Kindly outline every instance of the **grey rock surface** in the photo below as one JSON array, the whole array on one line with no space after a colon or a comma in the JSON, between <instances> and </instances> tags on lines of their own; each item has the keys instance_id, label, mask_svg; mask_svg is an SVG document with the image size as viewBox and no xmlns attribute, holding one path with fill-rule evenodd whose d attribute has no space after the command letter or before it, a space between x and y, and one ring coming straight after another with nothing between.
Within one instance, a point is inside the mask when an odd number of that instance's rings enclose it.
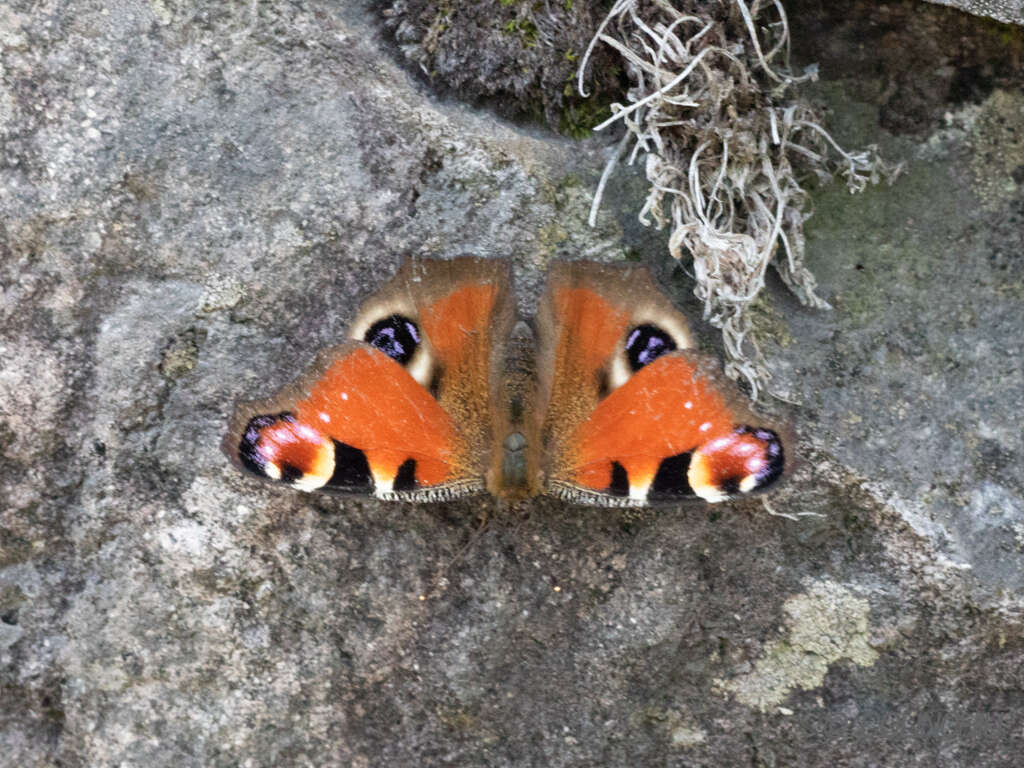
<instances>
[{"instance_id":1,"label":"grey rock surface","mask_svg":"<svg viewBox=\"0 0 1024 768\"><path fill-rule=\"evenodd\" d=\"M622 172L594 231L584 224L608 139L574 143L433 97L398 65L374 18L352 3L178 5L161 2L9 4L0 9L0 667L0 763L15 766L613 766L832 765L1017 766L1024 751L1024 380L1020 340L1024 317L1024 97L1007 89L955 110L924 139L893 139L877 128L877 108L851 99L843 81L822 87L841 140L879 143L909 164L898 183L852 198L840 187L817 190L807 248L834 312L803 310L779 287L762 304L777 394L795 401L801 468L769 504L799 521L770 516L760 501L629 514L540 501L509 510L489 500L413 506L304 495L251 482L229 466L217 447L233 399L272 392L342 332L359 299L394 270L403 255L479 254L513 261L527 313L550 258L637 256L664 267L664 235L634 225L643 180ZM691 286L678 274L670 284L684 305Z\"/></svg>"},{"instance_id":2,"label":"grey rock surface","mask_svg":"<svg viewBox=\"0 0 1024 768\"><path fill-rule=\"evenodd\" d=\"M1024 24L1024 2L1020 0L928 0L937 4L951 6L972 14L989 17L1005 23Z\"/></svg>"}]
</instances>

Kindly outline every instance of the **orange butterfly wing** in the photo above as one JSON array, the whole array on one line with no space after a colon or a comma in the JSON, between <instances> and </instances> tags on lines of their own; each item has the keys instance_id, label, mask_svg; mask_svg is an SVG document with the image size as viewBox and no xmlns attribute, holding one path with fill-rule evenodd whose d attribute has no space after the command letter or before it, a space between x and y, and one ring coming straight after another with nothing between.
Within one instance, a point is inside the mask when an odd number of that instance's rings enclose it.
<instances>
[{"instance_id":1,"label":"orange butterfly wing","mask_svg":"<svg viewBox=\"0 0 1024 768\"><path fill-rule=\"evenodd\" d=\"M646 269L609 267L585 262L558 265L551 274L539 315L541 350L541 401L547 408L542 432L545 450L544 464L551 493L586 503L629 507L696 496L712 502L765 488L779 478L786 467L786 451L778 432L760 424L713 366L688 349L694 345L685 319L658 290Z\"/></svg>"},{"instance_id":2,"label":"orange butterfly wing","mask_svg":"<svg viewBox=\"0 0 1024 768\"><path fill-rule=\"evenodd\" d=\"M382 498L439 499L483 491L494 440L490 393L512 314L508 269L494 261L463 260L407 262L395 277L362 307L351 327L352 342L324 352L304 376L273 398L239 404L223 445L234 463L255 474L303 489L372 493Z\"/></svg>"},{"instance_id":3,"label":"orange butterfly wing","mask_svg":"<svg viewBox=\"0 0 1024 768\"><path fill-rule=\"evenodd\" d=\"M582 503L628 506L692 497L715 501L768 487L786 471L788 453L778 432L758 422L714 366L695 354L687 321L658 289L646 269L580 262L555 265L537 316L538 355L535 372L527 331L505 357L514 319L508 267L492 260L407 262L393 279L365 303L353 322L348 343L323 353L304 376L273 398L239 404L224 443L225 451L242 469L302 489L373 493L382 499L440 499L487 490L510 499L526 498L542 490Z\"/></svg>"}]
</instances>

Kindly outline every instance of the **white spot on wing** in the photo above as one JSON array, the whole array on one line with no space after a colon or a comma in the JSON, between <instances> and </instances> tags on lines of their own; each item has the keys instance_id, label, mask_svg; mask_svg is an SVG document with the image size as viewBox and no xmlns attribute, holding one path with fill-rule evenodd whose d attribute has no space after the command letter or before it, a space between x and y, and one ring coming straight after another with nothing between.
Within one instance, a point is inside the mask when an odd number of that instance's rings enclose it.
<instances>
[{"instance_id":1,"label":"white spot on wing","mask_svg":"<svg viewBox=\"0 0 1024 768\"><path fill-rule=\"evenodd\" d=\"M646 500L651 483L649 482L642 485L636 486L631 485L629 491L629 498L635 500L642 501Z\"/></svg>"},{"instance_id":2,"label":"white spot on wing","mask_svg":"<svg viewBox=\"0 0 1024 768\"><path fill-rule=\"evenodd\" d=\"M613 355L607 381L609 392L616 390L627 382L632 375L624 349L617 349Z\"/></svg>"},{"instance_id":3,"label":"white spot on wing","mask_svg":"<svg viewBox=\"0 0 1024 768\"><path fill-rule=\"evenodd\" d=\"M631 322L639 324L644 323L655 325L669 334L679 349L688 349L694 346L688 324L674 311L668 311L652 304L645 306L641 306L636 309Z\"/></svg>"},{"instance_id":4,"label":"white spot on wing","mask_svg":"<svg viewBox=\"0 0 1024 768\"><path fill-rule=\"evenodd\" d=\"M324 486L329 478L327 478L313 474L305 474L290 484L292 487L305 492L312 492Z\"/></svg>"},{"instance_id":5,"label":"white spot on wing","mask_svg":"<svg viewBox=\"0 0 1024 768\"><path fill-rule=\"evenodd\" d=\"M394 477L386 477L373 472L371 468L375 484L374 495L378 498L386 499L388 494L392 493Z\"/></svg>"},{"instance_id":6,"label":"white spot on wing","mask_svg":"<svg viewBox=\"0 0 1024 768\"><path fill-rule=\"evenodd\" d=\"M426 348L426 344L420 344L417 348L412 358L406 366L406 369L420 385L425 388L429 386L433 369L433 358L430 352Z\"/></svg>"},{"instance_id":7,"label":"white spot on wing","mask_svg":"<svg viewBox=\"0 0 1024 768\"><path fill-rule=\"evenodd\" d=\"M695 493L709 503L718 503L728 499L728 495L716 486L708 485L693 488Z\"/></svg>"},{"instance_id":8,"label":"white spot on wing","mask_svg":"<svg viewBox=\"0 0 1024 768\"><path fill-rule=\"evenodd\" d=\"M708 431L711 427L712 426L711 422L705 422L699 426L699 431L704 432Z\"/></svg>"},{"instance_id":9,"label":"white spot on wing","mask_svg":"<svg viewBox=\"0 0 1024 768\"><path fill-rule=\"evenodd\" d=\"M401 296L394 296L387 299L375 298L370 300L362 309L350 328L349 337L358 341L364 341L365 334L374 323L395 314L410 318L415 320L417 315L414 301L409 298Z\"/></svg>"}]
</instances>

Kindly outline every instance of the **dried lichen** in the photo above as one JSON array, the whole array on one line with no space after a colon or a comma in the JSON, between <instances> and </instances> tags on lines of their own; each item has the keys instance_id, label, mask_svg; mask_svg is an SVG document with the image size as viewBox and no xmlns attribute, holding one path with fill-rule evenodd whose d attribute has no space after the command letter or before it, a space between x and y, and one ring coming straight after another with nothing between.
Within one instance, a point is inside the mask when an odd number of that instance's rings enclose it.
<instances>
[{"instance_id":1,"label":"dried lichen","mask_svg":"<svg viewBox=\"0 0 1024 768\"><path fill-rule=\"evenodd\" d=\"M676 260L689 253L706 318L722 330L727 356L727 374L747 379L755 397L769 375L753 332L748 309L763 287L766 268L771 263L802 302L813 307L828 307L817 294L815 279L804 263L805 182L810 176L829 181L838 172L853 193L899 170L880 161L873 146L859 152L846 152L829 137L815 108L791 95L792 85L816 77L813 68L797 76L788 64L789 26L781 3L737 0L709 3L698 0L617 0L596 33L579 67L579 91L583 93L588 59L599 42L611 47L619 53L631 82L626 104L611 104L612 116L594 130L622 122L627 131L600 181L591 215L592 222L611 169L626 153L631 164L642 153L651 190L639 216L644 225L670 226L669 251Z\"/></svg>"},{"instance_id":2,"label":"dried lichen","mask_svg":"<svg viewBox=\"0 0 1024 768\"><path fill-rule=\"evenodd\" d=\"M808 306L826 307L804 262L803 224L807 217L807 180L841 175L852 192L895 172L878 158L874 149L847 153L830 138L816 109L795 95L793 86L814 77L813 69L797 74L788 63L789 25L780 0L618 0L612 6L584 0L539 3L534 0L395 0L384 13L404 54L435 82L475 101L489 101L504 114L542 117L561 134L578 138L619 123L626 132L598 187L591 221L613 165L625 155L631 163L643 156L651 190L639 216L645 224L671 228L668 246L673 257L689 256L707 319L722 329L728 359L727 374L748 380L755 398L769 376L754 334L750 306L763 286L766 268L772 263L796 295ZM591 99L582 86L585 72Z\"/></svg>"},{"instance_id":3,"label":"dried lichen","mask_svg":"<svg viewBox=\"0 0 1024 768\"><path fill-rule=\"evenodd\" d=\"M996 89L976 111L970 133L970 142L974 149L970 162L973 181L972 188L984 207L994 210L1017 195L1024 184L1024 135L1019 127L1024 123L1024 96L1013 90Z\"/></svg>"}]
</instances>

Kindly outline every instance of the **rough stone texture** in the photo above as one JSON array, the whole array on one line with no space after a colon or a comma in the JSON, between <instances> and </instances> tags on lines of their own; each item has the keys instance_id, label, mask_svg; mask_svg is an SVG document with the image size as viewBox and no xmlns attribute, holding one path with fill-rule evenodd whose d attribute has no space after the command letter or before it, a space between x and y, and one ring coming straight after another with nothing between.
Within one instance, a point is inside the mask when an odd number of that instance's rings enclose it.
<instances>
[{"instance_id":1,"label":"rough stone texture","mask_svg":"<svg viewBox=\"0 0 1024 768\"><path fill-rule=\"evenodd\" d=\"M1024 1L1020 0L928 0L935 3L955 7L963 11L980 16L987 16L1002 22L1018 24L1024 24Z\"/></svg>"},{"instance_id":2,"label":"rough stone texture","mask_svg":"<svg viewBox=\"0 0 1024 768\"><path fill-rule=\"evenodd\" d=\"M1024 399L1020 336L1024 282L1024 97L1005 87L949 109L922 137L893 139L877 126L882 104L849 96L880 91L889 73L825 83L820 92L845 143L876 141L909 164L899 183L850 198L840 187L818 190L808 239L811 262L836 311L803 311L779 288L764 300L760 322L775 333L776 392L796 401L802 468L770 502L778 512L823 514L794 521L768 515L760 502L626 514L543 501L508 510L488 501L416 506L306 496L249 482L228 466L217 446L232 399L273 390L341 333L359 297L395 268L402 255L482 254L514 261L527 310L549 258L634 256L663 264L664 236L635 227L642 180L619 175L596 231L583 224L606 139L578 145L431 96L399 67L373 16L351 4L49 2L0 8L0 140L0 750L4 764L23 766L537 765L1014 766L1024 751L1024 452L1019 421ZM687 279L671 282L684 301Z\"/></svg>"},{"instance_id":3,"label":"rough stone texture","mask_svg":"<svg viewBox=\"0 0 1024 768\"><path fill-rule=\"evenodd\" d=\"M813 0L789 0L786 4L797 58L803 65L815 61L826 79L843 78L847 97L879 106L879 121L886 131L898 135L911 135L922 142L962 103L980 103L996 89L1018 90L1024 74L1024 32L1020 28L974 17L950 8L908 0L880 3L870 0L823 4ZM854 143L862 143L863 136L853 136Z\"/></svg>"}]
</instances>

